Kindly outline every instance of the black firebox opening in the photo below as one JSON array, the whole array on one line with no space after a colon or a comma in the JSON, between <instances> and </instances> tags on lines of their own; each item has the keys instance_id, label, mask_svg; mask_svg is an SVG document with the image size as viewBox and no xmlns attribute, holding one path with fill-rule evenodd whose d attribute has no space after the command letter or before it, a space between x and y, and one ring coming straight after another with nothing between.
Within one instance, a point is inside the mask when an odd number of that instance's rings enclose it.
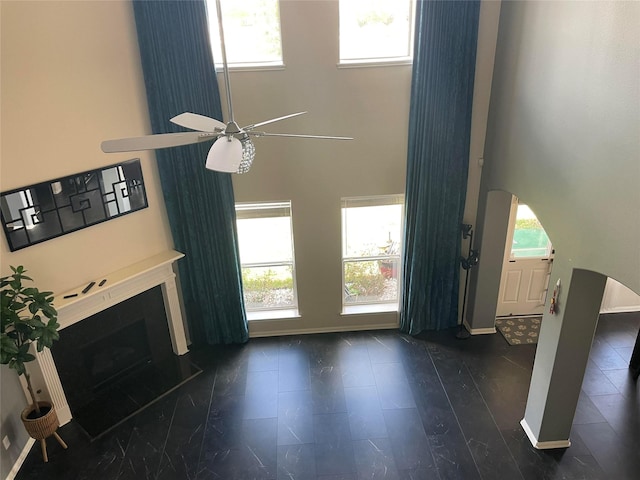
<instances>
[{"instance_id":1,"label":"black firebox opening","mask_svg":"<svg viewBox=\"0 0 640 480\"><path fill-rule=\"evenodd\" d=\"M88 370L92 391L97 392L106 389L116 382L152 361L144 320L139 320L134 323L126 326L108 336L97 340L82 347L83 362Z\"/></svg>"}]
</instances>

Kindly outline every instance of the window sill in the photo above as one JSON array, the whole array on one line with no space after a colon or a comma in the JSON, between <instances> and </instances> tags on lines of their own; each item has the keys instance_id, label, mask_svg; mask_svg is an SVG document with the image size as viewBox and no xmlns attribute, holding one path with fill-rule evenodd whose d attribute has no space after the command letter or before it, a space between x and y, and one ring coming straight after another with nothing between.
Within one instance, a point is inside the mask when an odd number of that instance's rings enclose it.
<instances>
[{"instance_id":1,"label":"window sill","mask_svg":"<svg viewBox=\"0 0 640 480\"><path fill-rule=\"evenodd\" d=\"M412 66L414 61L410 58L399 58L395 59L381 59L359 60L342 60L336 65L340 69L358 68L375 67L407 66Z\"/></svg>"},{"instance_id":2,"label":"window sill","mask_svg":"<svg viewBox=\"0 0 640 480\"><path fill-rule=\"evenodd\" d=\"M273 63L257 63L253 64L249 63L243 64L235 64L229 65L229 71L269 71L274 71L285 70L285 63L275 62ZM223 64L216 64L216 73L220 74L223 73Z\"/></svg>"},{"instance_id":3,"label":"window sill","mask_svg":"<svg viewBox=\"0 0 640 480\"><path fill-rule=\"evenodd\" d=\"M383 304L370 304L354 305L344 306L341 315L345 316L348 315L369 314L374 313L396 313L400 310L397 303L385 303Z\"/></svg>"},{"instance_id":4,"label":"window sill","mask_svg":"<svg viewBox=\"0 0 640 480\"><path fill-rule=\"evenodd\" d=\"M275 310L253 311L247 312L247 320L249 321L272 320L283 319L300 318L300 315L297 309L284 309L282 310Z\"/></svg>"}]
</instances>

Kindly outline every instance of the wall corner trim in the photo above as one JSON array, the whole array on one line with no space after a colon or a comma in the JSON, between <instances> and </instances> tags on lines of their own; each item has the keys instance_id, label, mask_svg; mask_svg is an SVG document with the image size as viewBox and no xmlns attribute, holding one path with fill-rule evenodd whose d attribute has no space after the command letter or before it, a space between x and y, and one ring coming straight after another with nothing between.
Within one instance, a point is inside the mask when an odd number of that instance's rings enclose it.
<instances>
[{"instance_id":1,"label":"wall corner trim","mask_svg":"<svg viewBox=\"0 0 640 480\"><path fill-rule=\"evenodd\" d=\"M537 449L548 449L567 448L571 446L571 443L569 439L564 440L552 441L539 442L528 425L526 419L522 419L520 423L522 427L527 435L532 445Z\"/></svg>"}]
</instances>

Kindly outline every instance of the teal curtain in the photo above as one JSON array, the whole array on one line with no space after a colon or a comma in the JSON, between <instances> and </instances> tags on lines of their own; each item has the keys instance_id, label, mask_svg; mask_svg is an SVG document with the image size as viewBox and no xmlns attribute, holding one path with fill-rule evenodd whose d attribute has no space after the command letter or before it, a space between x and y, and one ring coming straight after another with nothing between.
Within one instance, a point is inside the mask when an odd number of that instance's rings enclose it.
<instances>
[{"instance_id":1,"label":"teal curtain","mask_svg":"<svg viewBox=\"0 0 640 480\"><path fill-rule=\"evenodd\" d=\"M160 150L156 151L161 183L175 248L186 255L178 264L185 309L192 340L194 344L242 343L248 340L248 328L242 293L233 190L230 174L208 171L204 166L210 142L200 144ZM206 7L203 0L173 1L135 1L133 5L150 116L153 133L168 133L180 130L168 120L178 114L188 111L222 119L221 104L208 33Z\"/></svg>"},{"instance_id":2,"label":"teal curtain","mask_svg":"<svg viewBox=\"0 0 640 480\"><path fill-rule=\"evenodd\" d=\"M466 194L471 118L479 10L479 1L417 1L416 28L411 96L406 184L403 274L404 286L400 319L401 331L414 335L426 330L438 330L457 325L461 242L461 226Z\"/></svg>"}]
</instances>

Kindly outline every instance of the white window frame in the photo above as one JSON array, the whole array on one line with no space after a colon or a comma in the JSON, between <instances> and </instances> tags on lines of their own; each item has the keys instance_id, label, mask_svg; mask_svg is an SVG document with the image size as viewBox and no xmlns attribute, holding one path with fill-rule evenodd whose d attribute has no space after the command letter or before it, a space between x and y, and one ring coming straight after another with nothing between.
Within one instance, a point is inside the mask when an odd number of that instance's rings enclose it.
<instances>
[{"instance_id":1,"label":"white window frame","mask_svg":"<svg viewBox=\"0 0 640 480\"><path fill-rule=\"evenodd\" d=\"M399 194L364 196L356 197L342 197L341 202L341 239L342 243L341 276L342 286L341 293L342 315L367 313L390 312L395 312L399 310L402 275L402 256L404 245L403 233L404 227L404 194ZM344 210L350 204L356 204L374 206L401 205L401 231L400 242L397 254L368 256L345 256L346 250L347 233L345 233L346 220L344 214ZM393 302L382 300L359 303L346 303L347 286L345 280L345 263L361 261L383 261L385 260L395 260L397 264L397 299Z\"/></svg>"},{"instance_id":2,"label":"white window frame","mask_svg":"<svg viewBox=\"0 0 640 480\"><path fill-rule=\"evenodd\" d=\"M280 70L284 69L284 58L282 36L282 24L279 12L278 17L280 25L280 41L281 59L273 61L232 62L229 58L228 47L227 49L227 62L229 70L255 71L266 70ZM209 23L210 40L213 55L216 51L215 44L220 45L220 36L218 30L216 4L215 0L206 0L206 4L209 22L216 22L213 24ZM223 67L222 58L216 58L214 54L215 68L217 72L223 72ZM225 28L225 42L228 46L229 42L229 35ZM278 11L280 8L280 0L277 0L278 6Z\"/></svg>"},{"instance_id":3,"label":"white window frame","mask_svg":"<svg viewBox=\"0 0 640 480\"><path fill-rule=\"evenodd\" d=\"M408 46L408 56L378 57L372 57L348 59L343 59L341 55L340 44L340 38L338 41L338 68L350 68L373 67L386 66L409 65L413 65L413 51L415 28L416 0L410 0L410 9L411 13ZM340 31L340 20L339 22L339 33Z\"/></svg>"},{"instance_id":4,"label":"white window frame","mask_svg":"<svg viewBox=\"0 0 640 480\"><path fill-rule=\"evenodd\" d=\"M281 210L283 214L277 216L285 216L289 218L291 237L291 260L261 262L243 263L241 258L241 269L246 268L257 268L280 267L285 266L290 267L292 272L293 292L293 298L292 305L278 307L274 306L259 308L246 308L247 318L249 320L299 317L296 273L295 262L295 254L293 232L292 208L291 201L282 201L278 202L239 202L235 204L236 216L236 220L266 217L265 212Z\"/></svg>"}]
</instances>

